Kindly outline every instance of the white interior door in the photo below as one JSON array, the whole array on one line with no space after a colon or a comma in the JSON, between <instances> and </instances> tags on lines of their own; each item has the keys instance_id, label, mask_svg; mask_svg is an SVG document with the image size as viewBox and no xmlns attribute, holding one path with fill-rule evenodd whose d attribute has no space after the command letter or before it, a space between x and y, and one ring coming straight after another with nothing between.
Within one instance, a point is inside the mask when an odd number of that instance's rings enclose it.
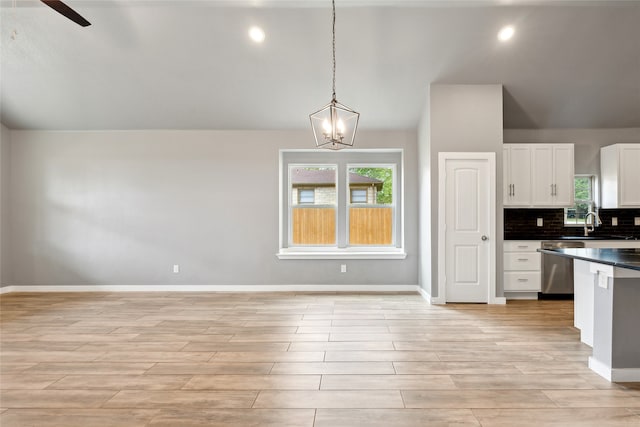
<instances>
[{"instance_id":1,"label":"white interior door","mask_svg":"<svg viewBox=\"0 0 640 427\"><path fill-rule=\"evenodd\" d=\"M440 200L444 202L443 218L440 218L441 228L444 224L444 252L444 277L439 273L444 282L445 302L468 302L485 303L490 302L490 289L495 289L495 153L441 153L440 176L444 181L440 183ZM449 154L450 158L442 156Z\"/></svg>"}]
</instances>

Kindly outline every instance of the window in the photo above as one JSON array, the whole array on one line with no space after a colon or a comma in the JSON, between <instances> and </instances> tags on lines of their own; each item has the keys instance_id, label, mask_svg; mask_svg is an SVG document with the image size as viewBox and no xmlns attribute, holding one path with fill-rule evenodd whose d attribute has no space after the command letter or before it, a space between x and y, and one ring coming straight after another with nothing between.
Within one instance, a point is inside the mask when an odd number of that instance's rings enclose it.
<instances>
[{"instance_id":1,"label":"window","mask_svg":"<svg viewBox=\"0 0 640 427\"><path fill-rule=\"evenodd\" d=\"M359 203L367 203L367 189L363 189L353 188L351 190L351 202L352 204Z\"/></svg>"},{"instance_id":2,"label":"window","mask_svg":"<svg viewBox=\"0 0 640 427\"><path fill-rule=\"evenodd\" d=\"M595 176L591 175L576 175L574 178L574 205L570 208L565 208L565 225L574 226L584 226L585 221L585 217L587 213L594 210L595 202Z\"/></svg>"},{"instance_id":3,"label":"window","mask_svg":"<svg viewBox=\"0 0 640 427\"><path fill-rule=\"evenodd\" d=\"M304 189L300 188L302 189L298 189L298 203L301 204L314 204L315 202L315 193L314 189Z\"/></svg>"},{"instance_id":4,"label":"window","mask_svg":"<svg viewBox=\"0 0 640 427\"><path fill-rule=\"evenodd\" d=\"M349 150L336 153L316 150L282 150L280 154L281 191L280 216L280 249L278 255L280 259L363 258L404 258L402 212L402 150Z\"/></svg>"},{"instance_id":5,"label":"window","mask_svg":"<svg viewBox=\"0 0 640 427\"><path fill-rule=\"evenodd\" d=\"M289 165L289 184L291 197L290 216L290 246L305 245L311 246L336 245L336 167L327 165Z\"/></svg>"},{"instance_id":6,"label":"window","mask_svg":"<svg viewBox=\"0 0 640 427\"><path fill-rule=\"evenodd\" d=\"M352 195L348 213L349 221L349 236L348 241L350 245L393 245L393 222L394 210L393 187L394 165L383 165L374 167L364 164L355 167L351 164L348 170L348 180ZM353 196L354 192L365 195L356 201Z\"/></svg>"}]
</instances>

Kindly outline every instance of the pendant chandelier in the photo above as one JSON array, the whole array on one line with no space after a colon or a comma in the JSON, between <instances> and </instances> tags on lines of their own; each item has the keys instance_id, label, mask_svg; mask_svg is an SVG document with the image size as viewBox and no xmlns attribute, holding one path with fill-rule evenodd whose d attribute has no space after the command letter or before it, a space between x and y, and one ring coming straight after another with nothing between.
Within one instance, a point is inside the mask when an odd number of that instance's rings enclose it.
<instances>
[{"instance_id":1,"label":"pendant chandelier","mask_svg":"<svg viewBox=\"0 0 640 427\"><path fill-rule=\"evenodd\" d=\"M335 0L332 0L333 19L332 23L333 73L333 90L331 102L310 115L310 119L317 147L335 150L353 146L359 117L359 113L348 107L338 102L336 98L336 77L335 79L336 67L335 28Z\"/></svg>"}]
</instances>

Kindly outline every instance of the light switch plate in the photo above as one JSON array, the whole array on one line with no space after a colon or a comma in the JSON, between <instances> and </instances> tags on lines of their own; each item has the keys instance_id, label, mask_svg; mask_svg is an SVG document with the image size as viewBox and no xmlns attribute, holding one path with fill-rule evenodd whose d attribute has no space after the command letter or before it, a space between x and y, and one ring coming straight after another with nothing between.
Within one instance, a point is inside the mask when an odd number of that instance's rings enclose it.
<instances>
[{"instance_id":1,"label":"light switch plate","mask_svg":"<svg viewBox=\"0 0 640 427\"><path fill-rule=\"evenodd\" d=\"M612 217L611 221L611 225L613 226L617 226L618 224L618 218L616 217Z\"/></svg>"},{"instance_id":2,"label":"light switch plate","mask_svg":"<svg viewBox=\"0 0 640 427\"><path fill-rule=\"evenodd\" d=\"M636 226L640 226L640 217L635 217L634 220L634 225Z\"/></svg>"},{"instance_id":3,"label":"light switch plate","mask_svg":"<svg viewBox=\"0 0 640 427\"><path fill-rule=\"evenodd\" d=\"M536 223L538 227L542 227L543 225L543 218L537 218L537 222Z\"/></svg>"}]
</instances>

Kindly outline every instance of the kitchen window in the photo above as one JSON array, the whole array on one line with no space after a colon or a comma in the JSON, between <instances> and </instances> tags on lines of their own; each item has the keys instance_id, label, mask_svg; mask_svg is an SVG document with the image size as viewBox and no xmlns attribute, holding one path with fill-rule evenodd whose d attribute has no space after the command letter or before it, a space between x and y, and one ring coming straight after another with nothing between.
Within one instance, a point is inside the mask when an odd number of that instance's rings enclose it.
<instances>
[{"instance_id":1,"label":"kitchen window","mask_svg":"<svg viewBox=\"0 0 640 427\"><path fill-rule=\"evenodd\" d=\"M378 258L401 259L405 257L403 242L403 150L352 150L330 152L322 150L281 150L280 155L280 248L278 254L279 259L363 259Z\"/></svg>"},{"instance_id":2,"label":"kitchen window","mask_svg":"<svg viewBox=\"0 0 640 427\"><path fill-rule=\"evenodd\" d=\"M593 175L575 175L574 180L574 204L572 207L564 209L564 222L565 226L584 226L586 214L593 211L595 206L596 182L596 177Z\"/></svg>"}]
</instances>

